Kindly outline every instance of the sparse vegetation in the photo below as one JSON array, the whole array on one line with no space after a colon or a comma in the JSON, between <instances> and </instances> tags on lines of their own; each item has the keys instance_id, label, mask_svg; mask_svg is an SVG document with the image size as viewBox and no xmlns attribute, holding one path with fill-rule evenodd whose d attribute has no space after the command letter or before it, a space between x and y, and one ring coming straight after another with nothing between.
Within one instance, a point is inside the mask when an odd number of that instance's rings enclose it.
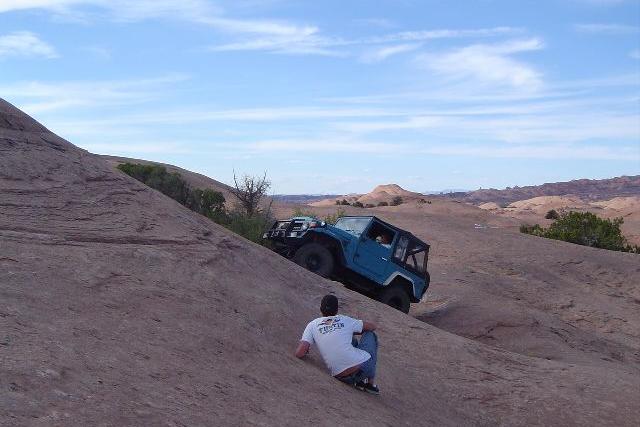
<instances>
[{"instance_id":1,"label":"sparse vegetation","mask_svg":"<svg viewBox=\"0 0 640 427\"><path fill-rule=\"evenodd\" d=\"M209 189L193 189L188 196L186 206L192 210L205 216L218 223L224 222L226 213L225 204L225 199L222 193Z\"/></svg>"},{"instance_id":2,"label":"sparse vegetation","mask_svg":"<svg viewBox=\"0 0 640 427\"><path fill-rule=\"evenodd\" d=\"M238 180L234 171L234 187L230 190L239 202L242 209L248 217L252 217L256 214L260 213L260 203L266 194L271 185L270 181L266 178L266 171L262 177L252 176L244 174L240 180Z\"/></svg>"},{"instance_id":3,"label":"sparse vegetation","mask_svg":"<svg viewBox=\"0 0 640 427\"><path fill-rule=\"evenodd\" d=\"M401 196L394 196L390 204L390 206L398 206L402 204L403 202L403 200Z\"/></svg>"},{"instance_id":4,"label":"sparse vegetation","mask_svg":"<svg viewBox=\"0 0 640 427\"><path fill-rule=\"evenodd\" d=\"M322 219L328 224L332 224L332 225L336 223L338 219L346 214L345 210L341 208L338 208L336 212L333 214L328 214Z\"/></svg>"},{"instance_id":5,"label":"sparse vegetation","mask_svg":"<svg viewBox=\"0 0 640 427\"><path fill-rule=\"evenodd\" d=\"M310 210L306 210L299 207L298 207L294 209L293 216L296 217L309 217L318 218L317 214L314 212Z\"/></svg>"},{"instance_id":6,"label":"sparse vegetation","mask_svg":"<svg viewBox=\"0 0 640 427\"><path fill-rule=\"evenodd\" d=\"M537 224L533 225L521 225L520 232L546 238L564 241L581 245L617 251L640 253L640 246L629 244L619 228L623 223L623 218L607 219L601 218L591 212L577 212L571 211L558 214L558 218L546 229Z\"/></svg>"},{"instance_id":7,"label":"sparse vegetation","mask_svg":"<svg viewBox=\"0 0 640 427\"><path fill-rule=\"evenodd\" d=\"M560 218L560 216L558 212L554 209L550 209L545 215L545 219L551 219L556 220Z\"/></svg>"},{"instance_id":8,"label":"sparse vegetation","mask_svg":"<svg viewBox=\"0 0 640 427\"><path fill-rule=\"evenodd\" d=\"M269 185L265 174L264 178L243 177L243 185L253 191L253 195L240 200L243 208L239 211L228 211L225 206L225 199L222 193L209 189L192 189L184 179L177 173L169 173L164 166L125 163L118 165L118 169L149 186L172 198L193 211L201 214L230 230L244 237L257 243L262 243L262 234L268 222L272 220L269 210L262 212L258 204L264 195ZM236 190L241 186L236 185Z\"/></svg>"},{"instance_id":9,"label":"sparse vegetation","mask_svg":"<svg viewBox=\"0 0 640 427\"><path fill-rule=\"evenodd\" d=\"M371 208L375 207L375 205L368 203L363 206L366 208Z\"/></svg>"},{"instance_id":10,"label":"sparse vegetation","mask_svg":"<svg viewBox=\"0 0 640 427\"><path fill-rule=\"evenodd\" d=\"M351 204L345 199L342 199L342 200L338 202L338 200L336 204L342 205L346 206Z\"/></svg>"},{"instance_id":11,"label":"sparse vegetation","mask_svg":"<svg viewBox=\"0 0 640 427\"><path fill-rule=\"evenodd\" d=\"M356 201L351 205L355 207L363 208L364 206L361 202L357 201Z\"/></svg>"},{"instance_id":12,"label":"sparse vegetation","mask_svg":"<svg viewBox=\"0 0 640 427\"><path fill-rule=\"evenodd\" d=\"M385 201L380 201L382 202L379 202L377 206L381 207L382 206L388 206L389 204L389 203Z\"/></svg>"},{"instance_id":13,"label":"sparse vegetation","mask_svg":"<svg viewBox=\"0 0 640 427\"><path fill-rule=\"evenodd\" d=\"M158 165L150 165L125 163L117 166L118 169L147 185L152 188L157 190L169 197L184 205L187 205L191 192L189 186L178 173L169 173L164 166Z\"/></svg>"}]
</instances>

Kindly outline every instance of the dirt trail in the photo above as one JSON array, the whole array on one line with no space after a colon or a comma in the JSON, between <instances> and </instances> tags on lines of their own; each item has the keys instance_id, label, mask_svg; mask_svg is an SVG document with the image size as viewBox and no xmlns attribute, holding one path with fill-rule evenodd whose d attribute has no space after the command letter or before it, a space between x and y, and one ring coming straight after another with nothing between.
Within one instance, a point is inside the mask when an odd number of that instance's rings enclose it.
<instances>
[{"instance_id":1,"label":"dirt trail","mask_svg":"<svg viewBox=\"0 0 640 427\"><path fill-rule=\"evenodd\" d=\"M303 270L263 248L243 240L115 170L103 160L66 142L0 99L0 424L5 425L384 425L637 425L640 382L636 366L628 359L597 364L532 357L456 335L390 309ZM305 323L316 315L320 297L331 290L342 299L344 312L372 320L380 324L381 353L379 383L384 394L377 398L356 391L328 377L315 351L309 361L297 361L291 354ZM458 256L479 257L475 234L448 235L454 227L445 217L425 218L424 230L434 242L434 274L451 272ZM614 314L630 323L611 338L617 345L638 348L633 326L637 319L625 304ZM472 272L464 268L450 278L435 280L434 292L464 295L465 286L449 286ZM574 259L563 245L545 247L547 259ZM520 292L515 282L506 282L504 291L497 282L490 292L507 296ZM621 258L601 257L601 271L610 272ZM586 285L575 290L577 308L590 288ZM593 284L594 307L606 300ZM509 268L511 262L505 251L496 268ZM602 321L586 331L597 334L608 326ZM489 232L477 235L481 242L493 242ZM568 264L566 274L575 274L577 267ZM625 294L627 283L615 289Z\"/></svg>"}]
</instances>

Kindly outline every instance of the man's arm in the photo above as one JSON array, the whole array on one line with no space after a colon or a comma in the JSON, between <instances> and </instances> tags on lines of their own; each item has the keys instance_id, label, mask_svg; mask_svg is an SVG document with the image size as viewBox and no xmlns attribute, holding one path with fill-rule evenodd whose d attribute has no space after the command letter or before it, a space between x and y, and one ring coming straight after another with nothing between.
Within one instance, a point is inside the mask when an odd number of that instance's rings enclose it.
<instances>
[{"instance_id":1,"label":"man's arm","mask_svg":"<svg viewBox=\"0 0 640 427\"><path fill-rule=\"evenodd\" d=\"M302 340L299 343L297 348L295 352L295 356L298 358L303 358L308 352L310 347L310 343L306 341Z\"/></svg>"},{"instance_id":2,"label":"man's arm","mask_svg":"<svg viewBox=\"0 0 640 427\"><path fill-rule=\"evenodd\" d=\"M373 331L376 329L376 325L373 322L363 321L363 327L361 332L355 332L356 336L357 335L361 334L367 331Z\"/></svg>"}]
</instances>

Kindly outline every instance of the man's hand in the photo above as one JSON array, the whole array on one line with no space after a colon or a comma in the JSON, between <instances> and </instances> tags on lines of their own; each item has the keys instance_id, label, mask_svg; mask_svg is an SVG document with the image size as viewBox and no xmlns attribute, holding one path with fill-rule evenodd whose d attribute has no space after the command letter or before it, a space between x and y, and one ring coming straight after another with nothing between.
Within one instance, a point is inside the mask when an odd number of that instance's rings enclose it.
<instances>
[{"instance_id":1,"label":"man's hand","mask_svg":"<svg viewBox=\"0 0 640 427\"><path fill-rule=\"evenodd\" d=\"M301 340L299 343L297 348L295 352L295 356L298 358L303 358L308 352L311 344L305 341Z\"/></svg>"},{"instance_id":2,"label":"man's hand","mask_svg":"<svg viewBox=\"0 0 640 427\"><path fill-rule=\"evenodd\" d=\"M376 329L376 325L375 324L371 322L363 321L363 332L368 331L373 331Z\"/></svg>"},{"instance_id":3,"label":"man's hand","mask_svg":"<svg viewBox=\"0 0 640 427\"><path fill-rule=\"evenodd\" d=\"M363 327L361 332L354 332L355 335L360 335L365 332L368 331L373 331L376 329L376 325L375 324L371 322L363 321Z\"/></svg>"}]
</instances>

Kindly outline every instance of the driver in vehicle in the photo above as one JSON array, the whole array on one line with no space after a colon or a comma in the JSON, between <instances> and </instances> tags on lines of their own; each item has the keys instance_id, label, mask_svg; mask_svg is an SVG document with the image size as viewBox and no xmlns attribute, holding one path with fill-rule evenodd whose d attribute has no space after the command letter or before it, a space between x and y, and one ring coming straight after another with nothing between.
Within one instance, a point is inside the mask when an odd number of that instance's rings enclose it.
<instances>
[{"instance_id":1,"label":"driver in vehicle","mask_svg":"<svg viewBox=\"0 0 640 427\"><path fill-rule=\"evenodd\" d=\"M376 242L389 249L391 248L391 239L388 234L384 233L377 237L376 238Z\"/></svg>"}]
</instances>

